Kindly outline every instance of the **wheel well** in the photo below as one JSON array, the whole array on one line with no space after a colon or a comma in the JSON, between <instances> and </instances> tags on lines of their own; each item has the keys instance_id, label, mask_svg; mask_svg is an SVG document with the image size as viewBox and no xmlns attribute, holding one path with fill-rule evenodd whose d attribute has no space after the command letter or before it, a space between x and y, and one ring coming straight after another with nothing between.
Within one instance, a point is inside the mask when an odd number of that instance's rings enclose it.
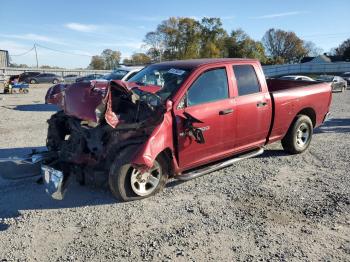
<instances>
[{"instance_id":1,"label":"wheel well","mask_svg":"<svg viewBox=\"0 0 350 262\"><path fill-rule=\"evenodd\" d=\"M158 157L160 156L164 157L167 161L166 161L168 164L169 177L171 177L172 176L174 172L174 168L172 160L173 156L172 157L172 152L170 148L167 148L163 150L158 156Z\"/></svg>"},{"instance_id":2,"label":"wheel well","mask_svg":"<svg viewBox=\"0 0 350 262\"><path fill-rule=\"evenodd\" d=\"M309 117L311 120L314 128L316 125L316 114L314 110L315 109L310 108L306 108L302 110L296 115L305 115Z\"/></svg>"}]
</instances>

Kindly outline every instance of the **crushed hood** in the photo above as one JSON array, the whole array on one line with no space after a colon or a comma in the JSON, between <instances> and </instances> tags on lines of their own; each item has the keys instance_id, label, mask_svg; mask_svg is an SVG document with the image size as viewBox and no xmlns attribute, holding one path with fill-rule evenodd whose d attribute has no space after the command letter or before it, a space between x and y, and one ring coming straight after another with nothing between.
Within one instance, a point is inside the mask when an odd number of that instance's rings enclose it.
<instances>
[{"instance_id":1,"label":"crushed hood","mask_svg":"<svg viewBox=\"0 0 350 262\"><path fill-rule=\"evenodd\" d=\"M45 103L54 104L63 110L66 114L91 123L97 124L104 118L107 123L114 128L117 126L120 120L116 113L113 111L112 98L112 91L117 92L119 96L122 96L130 100L131 103L136 103L139 98L132 90L134 88L139 88L142 90L154 93L160 89L153 87L150 89L146 90L146 87L139 87L134 83L130 83L119 80L106 81L102 80L95 80L90 82L82 82L70 84L60 84L52 86L47 92L45 99Z\"/></svg>"}]
</instances>

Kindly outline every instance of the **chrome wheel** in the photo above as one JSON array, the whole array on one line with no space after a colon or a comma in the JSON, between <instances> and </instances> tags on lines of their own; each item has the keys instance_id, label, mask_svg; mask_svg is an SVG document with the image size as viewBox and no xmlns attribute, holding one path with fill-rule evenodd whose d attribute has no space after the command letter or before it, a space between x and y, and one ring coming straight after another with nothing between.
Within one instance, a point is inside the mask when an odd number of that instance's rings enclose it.
<instances>
[{"instance_id":1,"label":"chrome wheel","mask_svg":"<svg viewBox=\"0 0 350 262\"><path fill-rule=\"evenodd\" d=\"M299 127L296 133L296 142L298 146L303 147L308 143L308 140L310 136L310 131L309 127L306 123L302 123Z\"/></svg>"},{"instance_id":2,"label":"chrome wheel","mask_svg":"<svg viewBox=\"0 0 350 262\"><path fill-rule=\"evenodd\" d=\"M131 186L134 193L140 196L146 196L152 194L152 193L157 187L160 181L160 180L162 173L161 167L157 161L155 161L153 166L150 170L146 172L142 172L139 170L132 167L131 170Z\"/></svg>"}]
</instances>

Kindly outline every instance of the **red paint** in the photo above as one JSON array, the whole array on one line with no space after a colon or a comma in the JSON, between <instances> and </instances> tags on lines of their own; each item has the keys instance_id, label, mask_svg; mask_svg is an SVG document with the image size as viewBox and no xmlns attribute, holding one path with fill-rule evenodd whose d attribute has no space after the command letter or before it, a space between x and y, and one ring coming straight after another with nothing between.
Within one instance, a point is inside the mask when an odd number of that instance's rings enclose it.
<instances>
[{"instance_id":1,"label":"red paint","mask_svg":"<svg viewBox=\"0 0 350 262\"><path fill-rule=\"evenodd\" d=\"M270 80L266 81L260 64L257 60L245 59L202 59L194 60L167 62L161 64L174 67L187 68L192 70L189 76L173 96L171 103L166 103L167 110L162 121L153 131L146 142L142 145L131 163L144 168L152 167L154 159L162 152L167 150L171 153L173 168L176 174L186 170L265 145L282 139L298 113L306 109L313 112L316 117L315 126L321 125L329 109L331 98L331 87L329 83L302 82L283 80ZM87 83L82 83L65 86L64 95L53 98L56 92L52 91L47 96L46 102L61 103L66 113L82 119L96 121L95 108L102 103L106 103L107 109L105 116L108 123L115 128L118 124L119 120L111 108L110 86L106 83L94 83L100 87L109 89L105 97L92 91L93 84ZM178 106L186 92L199 75L209 69L226 67L229 90L229 98L219 101L180 109ZM248 64L254 67L261 89L259 93L242 96L238 96L236 81L232 65ZM184 112L188 113L204 123L195 123L195 126L204 128L205 144L197 144L190 136L181 136L184 131ZM148 86L139 87L134 83L127 83L120 81L115 81L116 86L128 92L136 87L149 92L156 92L160 87ZM233 114L220 115L219 111L228 109L233 110ZM265 107L256 107L259 102L267 103Z\"/></svg>"},{"instance_id":2,"label":"red paint","mask_svg":"<svg viewBox=\"0 0 350 262\"><path fill-rule=\"evenodd\" d=\"M331 88L329 84L323 83L305 82L299 83L292 81L269 80L269 88L266 82L260 63L256 60L242 59L209 60L198 60L167 62L179 66L192 65L195 69L173 98L173 108L172 112L175 117L172 122L175 123L176 137L173 137L173 130L170 124L162 123L159 127L150 137L133 161L134 165L151 167L154 159L166 148L172 149L174 171L177 173L233 155L272 143L283 138L292 122L298 113L304 109L311 108L316 114L316 126L320 125L329 110L331 98ZM229 99L191 107L183 109L176 109L186 91L201 73L211 68L225 66L228 74L230 93ZM248 64L253 65L261 86L261 92L244 96L238 96L236 82L231 65ZM187 112L204 123L196 124L196 128L210 126L210 129L204 132L206 143L198 144L189 136L184 137L179 135L183 130L183 112ZM228 115L219 115L219 110L231 108L235 111ZM267 106L258 108L256 102L266 102ZM164 122L169 123L169 118L165 117ZM271 127L271 136L268 135ZM272 93L269 92L270 86Z\"/></svg>"}]
</instances>

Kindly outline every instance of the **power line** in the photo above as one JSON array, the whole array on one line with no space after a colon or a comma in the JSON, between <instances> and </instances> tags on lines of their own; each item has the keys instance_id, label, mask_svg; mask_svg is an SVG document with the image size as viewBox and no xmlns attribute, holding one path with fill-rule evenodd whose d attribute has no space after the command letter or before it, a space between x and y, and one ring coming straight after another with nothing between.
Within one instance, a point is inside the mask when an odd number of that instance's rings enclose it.
<instances>
[{"instance_id":1,"label":"power line","mask_svg":"<svg viewBox=\"0 0 350 262\"><path fill-rule=\"evenodd\" d=\"M34 45L31 49L23 53L20 54L8 55L12 57L13 56L22 56L27 54L32 51L35 47Z\"/></svg>"},{"instance_id":2,"label":"power line","mask_svg":"<svg viewBox=\"0 0 350 262\"><path fill-rule=\"evenodd\" d=\"M44 46L40 44L36 44L36 46L49 50L56 52L67 54L72 55L80 56L89 57L93 57L90 55L82 54L78 54L65 51L52 48Z\"/></svg>"}]
</instances>

